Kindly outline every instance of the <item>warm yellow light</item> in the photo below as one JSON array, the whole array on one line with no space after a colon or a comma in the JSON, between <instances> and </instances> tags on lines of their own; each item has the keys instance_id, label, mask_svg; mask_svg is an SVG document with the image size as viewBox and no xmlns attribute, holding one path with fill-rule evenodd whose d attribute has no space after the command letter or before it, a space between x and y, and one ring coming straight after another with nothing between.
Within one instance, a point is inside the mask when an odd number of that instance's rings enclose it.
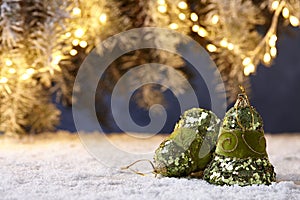
<instances>
[{"instance_id":1,"label":"warm yellow light","mask_svg":"<svg viewBox=\"0 0 300 200\"><path fill-rule=\"evenodd\" d=\"M271 59L271 55L269 53L265 53L263 59L264 62L266 63L270 63Z\"/></svg>"},{"instance_id":2,"label":"warm yellow light","mask_svg":"<svg viewBox=\"0 0 300 200\"><path fill-rule=\"evenodd\" d=\"M174 23L172 23L168 26L172 29L175 30L179 28L178 24Z\"/></svg>"},{"instance_id":3,"label":"warm yellow light","mask_svg":"<svg viewBox=\"0 0 300 200\"><path fill-rule=\"evenodd\" d=\"M299 19L298 18L294 16L290 16L289 19L290 22L292 26L296 27L299 26Z\"/></svg>"},{"instance_id":4,"label":"warm yellow light","mask_svg":"<svg viewBox=\"0 0 300 200\"><path fill-rule=\"evenodd\" d=\"M13 74L17 73L16 72L16 69L13 68L9 68L8 71L8 73Z\"/></svg>"},{"instance_id":5,"label":"warm yellow light","mask_svg":"<svg viewBox=\"0 0 300 200\"><path fill-rule=\"evenodd\" d=\"M13 64L12 60L8 59L6 59L5 62L6 66L12 66Z\"/></svg>"},{"instance_id":6,"label":"warm yellow light","mask_svg":"<svg viewBox=\"0 0 300 200\"><path fill-rule=\"evenodd\" d=\"M1 77L0 79L0 83L3 84L7 83L8 81L9 80L5 77Z\"/></svg>"},{"instance_id":7,"label":"warm yellow light","mask_svg":"<svg viewBox=\"0 0 300 200\"><path fill-rule=\"evenodd\" d=\"M272 10L276 10L277 9L279 5L279 1L273 1L271 6Z\"/></svg>"},{"instance_id":8,"label":"warm yellow light","mask_svg":"<svg viewBox=\"0 0 300 200\"><path fill-rule=\"evenodd\" d=\"M220 42L220 45L223 47L227 47L228 45L228 43L226 39L222 39Z\"/></svg>"},{"instance_id":9,"label":"warm yellow light","mask_svg":"<svg viewBox=\"0 0 300 200\"><path fill-rule=\"evenodd\" d=\"M272 57L275 57L277 55L277 51L276 47L272 47L270 50L270 53Z\"/></svg>"},{"instance_id":10,"label":"warm yellow light","mask_svg":"<svg viewBox=\"0 0 300 200\"><path fill-rule=\"evenodd\" d=\"M212 24L217 24L219 21L219 16L217 15L213 15L212 19L211 20Z\"/></svg>"},{"instance_id":11,"label":"warm yellow light","mask_svg":"<svg viewBox=\"0 0 300 200\"><path fill-rule=\"evenodd\" d=\"M230 43L228 43L228 47L227 45L228 50L233 50L234 48L234 44Z\"/></svg>"},{"instance_id":12,"label":"warm yellow light","mask_svg":"<svg viewBox=\"0 0 300 200\"><path fill-rule=\"evenodd\" d=\"M242 64L245 66L249 65L250 63L251 65L251 58L247 57L245 59L244 57Z\"/></svg>"},{"instance_id":13,"label":"warm yellow light","mask_svg":"<svg viewBox=\"0 0 300 200\"><path fill-rule=\"evenodd\" d=\"M190 17L192 21L196 22L197 20L198 22L198 15L195 13L191 13Z\"/></svg>"},{"instance_id":14,"label":"warm yellow light","mask_svg":"<svg viewBox=\"0 0 300 200\"><path fill-rule=\"evenodd\" d=\"M72 56L76 56L78 53L78 51L74 49L73 48L70 52L71 57Z\"/></svg>"},{"instance_id":15,"label":"warm yellow light","mask_svg":"<svg viewBox=\"0 0 300 200\"><path fill-rule=\"evenodd\" d=\"M34 74L35 73L35 69L31 68L30 68L26 70L26 74L28 74L30 76Z\"/></svg>"},{"instance_id":16,"label":"warm yellow light","mask_svg":"<svg viewBox=\"0 0 300 200\"><path fill-rule=\"evenodd\" d=\"M269 39L269 43L270 47L275 47L276 45L277 37L274 33Z\"/></svg>"},{"instance_id":17,"label":"warm yellow light","mask_svg":"<svg viewBox=\"0 0 300 200\"><path fill-rule=\"evenodd\" d=\"M244 74L245 76L249 76L251 73L255 72L255 66L252 64L247 65L244 69Z\"/></svg>"},{"instance_id":18,"label":"warm yellow light","mask_svg":"<svg viewBox=\"0 0 300 200\"><path fill-rule=\"evenodd\" d=\"M55 56L53 60L53 64L58 65L62 58L62 56L60 55L56 55L58 56Z\"/></svg>"},{"instance_id":19,"label":"warm yellow light","mask_svg":"<svg viewBox=\"0 0 300 200\"><path fill-rule=\"evenodd\" d=\"M26 73L24 74L19 78L22 80L27 80L32 76Z\"/></svg>"},{"instance_id":20,"label":"warm yellow light","mask_svg":"<svg viewBox=\"0 0 300 200\"><path fill-rule=\"evenodd\" d=\"M75 34L75 37L80 38L82 38L84 36L85 32L82 28L80 28L76 30L74 34Z\"/></svg>"},{"instance_id":21,"label":"warm yellow light","mask_svg":"<svg viewBox=\"0 0 300 200\"><path fill-rule=\"evenodd\" d=\"M270 39L269 42L269 46L271 47L275 47L276 45L276 40L274 40Z\"/></svg>"},{"instance_id":22,"label":"warm yellow light","mask_svg":"<svg viewBox=\"0 0 300 200\"><path fill-rule=\"evenodd\" d=\"M75 15L76 16L81 14L81 9L76 7L75 8L74 7L72 11L73 15Z\"/></svg>"},{"instance_id":23,"label":"warm yellow light","mask_svg":"<svg viewBox=\"0 0 300 200\"><path fill-rule=\"evenodd\" d=\"M165 0L157 0L157 3L160 4L165 4Z\"/></svg>"},{"instance_id":24,"label":"warm yellow light","mask_svg":"<svg viewBox=\"0 0 300 200\"><path fill-rule=\"evenodd\" d=\"M208 33L203 27L200 27L198 31L198 35L201 37L205 37L209 34Z\"/></svg>"},{"instance_id":25,"label":"warm yellow light","mask_svg":"<svg viewBox=\"0 0 300 200\"><path fill-rule=\"evenodd\" d=\"M208 44L206 47L209 52L216 52L217 51L217 47L216 46L212 44Z\"/></svg>"},{"instance_id":26,"label":"warm yellow light","mask_svg":"<svg viewBox=\"0 0 300 200\"><path fill-rule=\"evenodd\" d=\"M105 24L107 20L107 15L104 13L102 13L99 18L99 21L103 24Z\"/></svg>"},{"instance_id":27,"label":"warm yellow light","mask_svg":"<svg viewBox=\"0 0 300 200\"><path fill-rule=\"evenodd\" d=\"M157 8L160 13L166 13L167 12L167 8L166 5L159 5Z\"/></svg>"},{"instance_id":28,"label":"warm yellow light","mask_svg":"<svg viewBox=\"0 0 300 200\"><path fill-rule=\"evenodd\" d=\"M198 25L193 25L192 28L193 33L194 32L198 32L200 28L200 26Z\"/></svg>"},{"instance_id":29,"label":"warm yellow light","mask_svg":"<svg viewBox=\"0 0 300 200\"><path fill-rule=\"evenodd\" d=\"M270 40L272 40L276 42L278 38L277 37L274 33L270 38Z\"/></svg>"},{"instance_id":30,"label":"warm yellow light","mask_svg":"<svg viewBox=\"0 0 300 200\"><path fill-rule=\"evenodd\" d=\"M187 3L183 1L182 1L178 3L178 7L181 9L187 9L188 7Z\"/></svg>"},{"instance_id":31,"label":"warm yellow light","mask_svg":"<svg viewBox=\"0 0 300 200\"><path fill-rule=\"evenodd\" d=\"M64 35L68 38L72 36L73 35L69 32L68 32Z\"/></svg>"},{"instance_id":32,"label":"warm yellow light","mask_svg":"<svg viewBox=\"0 0 300 200\"><path fill-rule=\"evenodd\" d=\"M180 13L178 16L180 20L185 20L186 19L186 15L184 13Z\"/></svg>"},{"instance_id":33,"label":"warm yellow light","mask_svg":"<svg viewBox=\"0 0 300 200\"><path fill-rule=\"evenodd\" d=\"M88 44L86 41L81 41L79 45L80 47L85 48L89 45Z\"/></svg>"},{"instance_id":34,"label":"warm yellow light","mask_svg":"<svg viewBox=\"0 0 300 200\"><path fill-rule=\"evenodd\" d=\"M74 46L78 46L80 42L78 39L74 39L72 42L73 47Z\"/></svg>"},{"instance_id":35,"label":"warm yellow light","mask_svg":"<svg viewBox=\"0 0 300 200\"><path fill-rule=\"evenodd\" d=\"M287 19L288 18L289 18L290 13L288 8L285 7L282 11L282 16Z\"/></svg>"}]
</instances>

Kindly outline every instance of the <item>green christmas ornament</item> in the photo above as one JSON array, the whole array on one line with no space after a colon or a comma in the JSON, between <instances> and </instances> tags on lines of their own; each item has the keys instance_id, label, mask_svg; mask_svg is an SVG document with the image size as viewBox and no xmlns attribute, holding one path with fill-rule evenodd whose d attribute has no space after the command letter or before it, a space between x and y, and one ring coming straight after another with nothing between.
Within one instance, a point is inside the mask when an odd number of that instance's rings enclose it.
<instances>
[{"instance_id":1,"label":"green christmas ornament","mask_svg":"<svg viewBox=\"0 0 300 200\"><path fill-rule=\"evenodd\" d=\"M194 108L185 112L175 127L174 131L168 138L163 141L155 152L154 163L155 173L171 177L179 177L188 176L203 171L212 158L212 153L214 152L219 129L220 121L214 113L200 108Z\"/></svg>"},{"instance_id":2,"label":"green christmas ornament","mask_svg":"<svg viewBox=\"0 0 300 200\"><path fill-rule=\"evenodd\" d=\"M239 94L236 102L233 108L230 109L225 115L218 139L215 155L213 159L204 172L204 179L213 184L220 185L232 185L237 184L241 186L256 184L264 184L268 185L276 180L275 175L274 168L268 159L268 156L266 150L266 141L264 135L262 118L256 110L250 104L247 95L242 87L242 94Z\"/></svg>"}]
</instances>

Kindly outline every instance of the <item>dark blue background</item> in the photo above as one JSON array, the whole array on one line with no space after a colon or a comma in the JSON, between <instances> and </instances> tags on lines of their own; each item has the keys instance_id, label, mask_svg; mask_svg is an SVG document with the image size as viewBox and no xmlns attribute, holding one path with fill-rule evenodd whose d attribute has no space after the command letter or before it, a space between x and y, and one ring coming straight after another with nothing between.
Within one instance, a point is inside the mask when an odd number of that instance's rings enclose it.
<instances>
[{"instance_id":1,"label":"dark blue background","mask_svg":"<svg viewBox=\"0 0 300 200\"><path fill-rule=\"evenodd\" d=\"M300 55L300 30L295 31L292 35L281 35L278 42L278 55L273 65L269 68L263 66L259 66L256 74L251 76L252 91L251 95L251 103L257 109L264 119L265 126L265 132L274 133L296 132L300 132ZM174 125L180 116L179 109L174 109L178 103L173 95L170 91L166 91L166 95L168 99L168 105L167 109L168 115L167 123L161 132L168 133L172 131ZM190 82L196 86L197 84L196 91L199 95L199 103L201 107L208 109L210 108L210 100L204 97L209 96L207 89L200 75L198 75ZM61 124L57 128L74 132L76 131L73 121L71 112L71 108L66 108L60 105L57 105L62 112ZM148 112L137 107L133 101L130 106L132 117L138 124L145 125L149 122ZM107 132L122 132L118 128L108 116L108 121L112 122L112 127L104 129ZM110 106L109 101L107 105Z\"/></svg>"}]
</instances>

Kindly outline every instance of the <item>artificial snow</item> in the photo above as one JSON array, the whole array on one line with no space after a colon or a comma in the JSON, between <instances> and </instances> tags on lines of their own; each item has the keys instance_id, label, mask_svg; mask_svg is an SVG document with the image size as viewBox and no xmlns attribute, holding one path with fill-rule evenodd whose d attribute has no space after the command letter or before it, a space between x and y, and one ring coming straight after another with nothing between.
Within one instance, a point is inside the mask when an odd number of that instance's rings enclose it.
<instances>
[{"instance_id":1,"label":"artificial snow","mask_svg":"<svg viewBox=\"0 0 300 200\"><path fill-rule=\"evenodd\" d=\"M219 186L211 185L201 179L173 178L155 177L151 174L140 176L128 170L124 171L119 169L137 159L147 158L151 160L154 151L165 136L160 135L144 137L142 142L135 139L134 135L112 135L108 137L98 136L101 134L87 134L86 138L78 139L78 136L65 133L59 133L54 135L48 134L26 138L21 140L15 140L0 135L0 199L134 199L194 199L270 199L275 200L289 199L300 200L300 134L288 135L267 135L267 145L270 161L274 165L278 181L269 186L260 185L242 187L236 186ZM132 168L144 172L151 170L148 163L140 163ZM127 152L122 154L120 149ZM110 146L118 147L112 149Z\"/></svg>"}]
</instances>

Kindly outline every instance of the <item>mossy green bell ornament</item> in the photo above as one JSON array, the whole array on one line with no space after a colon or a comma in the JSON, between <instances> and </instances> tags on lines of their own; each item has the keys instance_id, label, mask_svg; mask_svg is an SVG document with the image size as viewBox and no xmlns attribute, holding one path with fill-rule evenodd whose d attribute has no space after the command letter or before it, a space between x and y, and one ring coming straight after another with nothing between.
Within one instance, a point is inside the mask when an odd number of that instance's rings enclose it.
<instances>
[{"instance_id":1,"label":"mossy green bell ornament","mask_svg":"<svg viewBox=\"0 0 300 200\"><path fill-rule=\"evenodd\" d=\"M199 172L203 171L212 158L212 153L214 152L219 129L220 123L220 119L213 113L204 109L198 108L194 108L184 112L184 113L178 123L176 124L175 129L171 135L162 142L155 152L154 159L154 163L155 173L171 177L182 177L192 175L194 173L199 174Z\"/></svg>"},{"instance_id":2,"label":"mossy green bell ornament","mask_svg":"<svg viewBox=\"0 0 300 200\"><path fill-rule=\"evenodd\" d=\"M229 109L225 116L220 132L214 157L213 159L204 172L204 179L213 184L220 185L232 185L237 184L241 186L256 184L264 184L268 185L276 180L275 175L274 168L268 159L268 156L266 150L266 141L264 135L262 118L256 110L250 104L247 95L242 87L242 93L238 95L238 98L233 108Z\"/></svg>"}]
</instances>

